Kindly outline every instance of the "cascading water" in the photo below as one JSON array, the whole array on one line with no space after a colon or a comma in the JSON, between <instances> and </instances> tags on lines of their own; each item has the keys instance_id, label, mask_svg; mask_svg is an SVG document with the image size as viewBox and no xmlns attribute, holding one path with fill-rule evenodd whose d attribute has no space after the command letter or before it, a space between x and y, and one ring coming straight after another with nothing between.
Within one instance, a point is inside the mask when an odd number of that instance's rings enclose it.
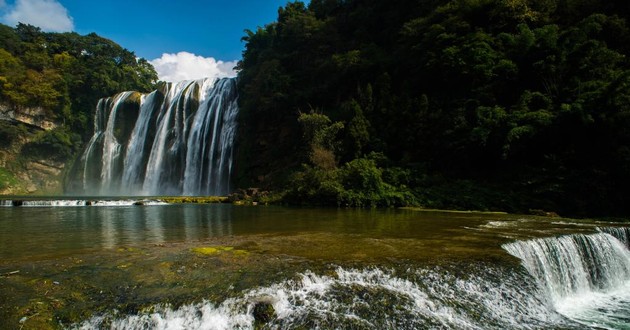
<instances>
[{"instance_id":1,"label":"cascading water","mask_svg":"<svg viewBox=\"0 0 630 330\"><path fill-rule=\"evenodd\" d=\"M238 109L235 78L225 78L214 81L209 79L165 84L159 89L147 95L131 92L126 92L99 101L96 111L94 133L81 158L82 193L94 195L226 195L230 189L230 177L232 173L233 147Z\"/></svg>"},{"instance_id":2,"label":"cascading water","mask_svg":"<svg viewBox=\"0 0 630 330\"><path fill-rule=\"evenodd\" d=\"M216 302L206 301L178 306L158 305L133 315L122 315L114 312L97 315L79 324L71 325L73 329L109 328L114 329L255 329L259 328L280 329L575 329L630 329L630 251L621 241L606 232L612 232L625 237L630 228L598 228L599 233L571 235L513 242L502 246L506 252L521 259L522 268L508 259L499 264L483 262L444 264L435 267L401 263L390 269L380 267L352 268L337 267L321 273L308 270L274 283L263 283L260 287L231 292L230 296ZM274 314L264 325L257 324L255 308L260 302L270 305Z\"/></svg>"},{"instance_id":3,"label":"cascading water","mask_svg":"<svg viewBox=\"0 0 630 330\"><path fill-rule=\"evenodd\" d=\"M71 328L78 329L110 328L115 329L350 329L532 329L554 328L575 329L570 323L565 323L562 317L549 309L533 294L523 289L522 278L492 268L471 270L480 273L462 278L446 273L441 269L412 269L397 271L377 268L353 269L339 267L327 275L319 275L309 271L299 274L296 278L243 292L218 304L207 302L182 306L176 310L165 306L157 306L146 313L121 317L114 314L97 316ZM272 305L276 317L263 327L256 326L253 311L258 302L264 302Z\"/></svg>"},{"instance_id":4,"label":"cascading water","mask_svg":"<svg viewBox=\"0 0 630 330\"><path fill-rule=\"evenodd\" d=\"M550 302L559 313L582 324L599 328L618 329L630 329L630 252L626 244L617 237L627 237L628 229L612 228L604 228L599 233L587 235L580 234L516 242L504 245L504 249L521 260L524 267L546 293Z\"/></svg>"},{"instance_id":5,"label":"cascading water","mask_svg":"<svg viewBox=\"0 0 630 330\"><path fill-rule=\"evenodd\" d=\"M629 249L630 247L630 227L604 227L600 228L597 228L599 232L601 232L609 234L615 237L625 244Z\"/></svg>"}]
</instances>

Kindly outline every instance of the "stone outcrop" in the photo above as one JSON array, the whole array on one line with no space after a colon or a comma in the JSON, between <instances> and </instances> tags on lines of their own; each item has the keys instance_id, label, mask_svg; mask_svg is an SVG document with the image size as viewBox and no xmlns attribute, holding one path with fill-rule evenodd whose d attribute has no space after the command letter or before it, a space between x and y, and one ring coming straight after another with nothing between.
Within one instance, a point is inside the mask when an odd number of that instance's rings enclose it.
<instances>
[{"instance_id":1,"label":"stone outcrop","mask_svg":"<svg viewBox=\"0 0 630 330\"><path fill-rule=\"evenodd\" d=\"M26 157L21 156L22 147L31 140L36 133L45 130L51 130L59 126L54 121L46 117L46 111L42 108L37 107L29 108L21 108L0 104L0 120L16 125L22 124L28 128L20 133L16 138L0 147L0 169L3 173L0 185L0 195L12 195L35 194L57 193L62 191L63 172L65 164L50 159Z\"/></svg>"},{"instance_id":2,"label":"stone outcrop","mask_svg":"<svg viewBox=\"0 0 630 330\"><path fill-rule=\"evenodd\" d=\"M40 107L28 107L30 108L10 106L6 104L0 104L0 120L17 122L40 128L44 130L50 130L56 128L58 124L46 117L46 111Z\"/></svg>"}]
</instances>

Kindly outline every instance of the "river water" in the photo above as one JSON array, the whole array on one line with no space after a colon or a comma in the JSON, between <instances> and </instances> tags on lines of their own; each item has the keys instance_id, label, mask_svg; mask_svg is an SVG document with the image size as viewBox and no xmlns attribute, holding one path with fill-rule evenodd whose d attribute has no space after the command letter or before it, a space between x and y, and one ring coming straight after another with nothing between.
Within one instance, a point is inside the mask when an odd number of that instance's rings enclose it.
<instances>
[{"instance_id":1,"label":"river water","mask_svg":"<svg viewBox=\"0 0 630 330\"><path fill-rule=\"evenodd\" d=\"M371 210L286 208L282 207L184 204L169 205L148 201L106 201L86 203L82 200L29 202L17 207L6 201L0 209L0 328L215 329L376 329L602 329L630 329L630 223L581 220L484 213L430 212L407 209ZM267 312L261 318L258 307L267 305Z\"/></svg>"}]
</instances>

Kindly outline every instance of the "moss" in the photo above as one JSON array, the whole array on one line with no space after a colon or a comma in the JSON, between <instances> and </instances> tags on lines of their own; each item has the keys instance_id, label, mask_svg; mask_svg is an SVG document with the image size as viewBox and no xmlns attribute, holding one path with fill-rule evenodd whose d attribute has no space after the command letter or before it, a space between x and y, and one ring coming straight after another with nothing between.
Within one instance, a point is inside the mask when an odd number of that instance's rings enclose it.
<instances>
[{"instance_id":1,"label":"moss","mask_svg":"<svg viewBox=\"0 0 630 330\"><path fill-rule=\"evenodd\" d=\"M213 246L209 247L200 247L192 248L191 251L198 254L205 255L212 255L234 250L234 247L228 246Z\"/></svg>"},{"instance_id":2,"label":"moss","mask_svg":"<svg viewBox=\"0 0 630 330\"><path fill-rule=\"evenodd\" d=\"M0 167L0 189L3 189L14 186L17 186L19 183L17 179L14 175L14 174L10 172L6 169Z\"/></svg>"},{"instance_id":3,"label":"moss","mask_svg":"<svg viewBox=\"0 0 630 330\"><path fill-rule=\"evenodd\" d=\"M249 255L249 252L245 250L240 250L240 249L238 250L234 250L233 253L235 256L245 256Z\"/></svg>"}]
</instances>

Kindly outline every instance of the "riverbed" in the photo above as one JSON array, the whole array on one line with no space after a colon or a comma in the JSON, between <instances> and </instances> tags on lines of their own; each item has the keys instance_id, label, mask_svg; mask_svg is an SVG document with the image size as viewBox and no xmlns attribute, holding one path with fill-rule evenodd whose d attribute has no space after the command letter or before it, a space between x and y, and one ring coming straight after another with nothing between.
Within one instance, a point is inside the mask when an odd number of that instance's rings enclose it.
<instances>
[{"instance_id":1,"label":"riverbed","mask_svg":"<svg viewBox=\"0 0 630 330\"><path fill-rule=\"evenodd\" d=\"M375 328L416 329L421 328L466 329L597 328L630 329L630 253L627 240L629 223L488 213L405 210L318 209L265 206L207 205L109 201L85 203L80 201L58 201L33 205L0 207L0 329L84 328L242 329L257 328L284 329ZM574 268L584 264L584 274L566 267L572 263ZM612 269L609 264L621 265Z\"/></svg>"}]
</instances>

